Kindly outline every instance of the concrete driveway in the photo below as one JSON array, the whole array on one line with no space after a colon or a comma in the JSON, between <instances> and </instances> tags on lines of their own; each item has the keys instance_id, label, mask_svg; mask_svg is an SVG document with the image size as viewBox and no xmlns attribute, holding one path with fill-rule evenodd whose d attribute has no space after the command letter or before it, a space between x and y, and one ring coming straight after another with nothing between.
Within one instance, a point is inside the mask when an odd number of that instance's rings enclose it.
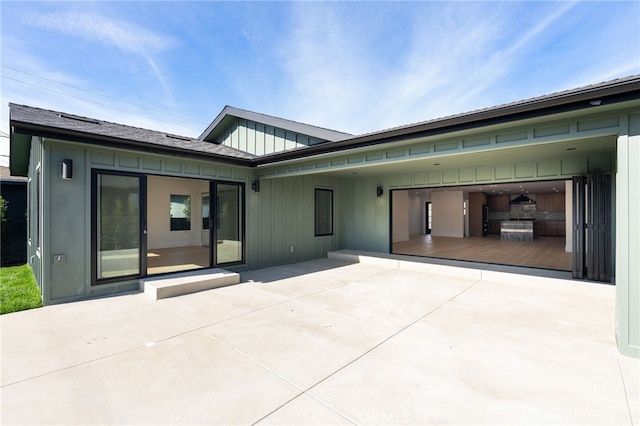
<instances>
[{"instance_id":1,"label":"concrete driveway","mask_svg":"<svg viewBox=\"0 0 640 426\"><path fill-rule=\"evenodd\" d=\"M495 273L482 275L450 269L426 270L375 259L360 264L338 259L324 259L245 273L239 285L156 301L138 293L48 307L0 316L2 335L1 424L283 424L298 425L385 424L640 424L638 360L617 354L614 338L615 286Z\"/></svg>"}]
</instances>

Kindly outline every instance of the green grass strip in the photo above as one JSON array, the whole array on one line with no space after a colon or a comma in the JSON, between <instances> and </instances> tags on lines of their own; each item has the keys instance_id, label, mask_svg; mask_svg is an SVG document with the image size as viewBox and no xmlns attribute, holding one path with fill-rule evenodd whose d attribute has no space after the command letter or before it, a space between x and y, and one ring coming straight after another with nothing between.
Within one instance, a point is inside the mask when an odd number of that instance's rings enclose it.
<instances>
[{"instance_id":1,"label":"green grass strip","mask_svg":"<svg viewBox=\"0 0 640 426\"><path fill-rule=\"evenodd\" d=\"M34 277L31 269L27 264L20 266L0 268L0 314L4 314L14 312L41 307L42 303L41 294Z\"/></svg>"}]
</instances>

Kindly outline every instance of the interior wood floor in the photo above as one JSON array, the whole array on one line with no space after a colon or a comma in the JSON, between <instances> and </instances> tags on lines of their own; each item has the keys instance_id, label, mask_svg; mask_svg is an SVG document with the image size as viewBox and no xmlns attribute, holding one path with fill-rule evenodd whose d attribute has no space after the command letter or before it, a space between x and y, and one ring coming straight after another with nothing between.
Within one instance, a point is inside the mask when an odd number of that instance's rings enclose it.
<instances>
[{"instance_id":1,"label":"interior wood floor","mask_svg":"<svg viewBox=\"0 0 640 426\"><path fill-rule=\"evenodd\" d=\"M150 275L171 272L183 271L195 269L205 268L209 267L209 247L190 246L186 247L157 249L147 249L147 274Z\"/></svg>"},{"instance_id":2,"label":"interior wood floor","mask_svg":"<svg viewBox=\"0 0 640 426\"><path fill-rule=\"evenodd\" d=\"M410 238L410 240L393 244L393 253L423 256L450 259L519 266L568 271L572 271L572 253L565 251L565 237L540 237L531 242L519 241L502 241L499 235L490 235L483 237L468 237L462 238L440 237L434 237L430 235L420 235Z\"/></svg>"}]
</instances>

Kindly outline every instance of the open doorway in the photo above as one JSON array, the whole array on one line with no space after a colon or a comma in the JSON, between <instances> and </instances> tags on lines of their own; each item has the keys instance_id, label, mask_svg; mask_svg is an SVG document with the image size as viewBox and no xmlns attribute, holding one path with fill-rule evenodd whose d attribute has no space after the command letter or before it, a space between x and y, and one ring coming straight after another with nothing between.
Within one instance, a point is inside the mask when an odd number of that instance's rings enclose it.
<instances>
[{"instance_id":1,"label":"open doorway","mask_svg":"<svg viewBox=\"0 0 640 426\"><path fill-rule=\"evenodd\" d=\"M240 183L156 176L147 176L147 227L146 274L149 275L206 268L223 265L242 263L244 259L244 185Z\"/></svg>"},{"instance_id":2,"label":"open doorway","mask_svg":"<svg viewBox=\"0 0 640 426\"><path fill-rule=\"evenodd\" d=\"M525 182L468 187L426 188L392 191L392 236L391 253L404 254L420 256L567 271L572 270L571 205L571 181ZM518 240L520 231L514 231L509 239L500 227L513 220L517 225L527 223L531 228L531 241ZM418 228L414 222L416 217L420 217L423 223Z\"/></svg>"},{"instance_id":3,"label":"open doorway","mask_svg":"<svg viewBox=\"0 0 640 426\"><path fill-rule=\"evenodd\" d=\"M430 235L431 233L432 221L432 205L430 201L426 201L428 202L425 202L425 235Z\"/></svg>"}]
</instances>

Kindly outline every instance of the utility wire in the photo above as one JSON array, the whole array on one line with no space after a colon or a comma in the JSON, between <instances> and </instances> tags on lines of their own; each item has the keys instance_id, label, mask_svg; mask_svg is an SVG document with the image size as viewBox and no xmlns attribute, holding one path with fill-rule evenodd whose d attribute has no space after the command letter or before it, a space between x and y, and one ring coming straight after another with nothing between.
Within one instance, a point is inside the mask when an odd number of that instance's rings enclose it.
<instances>
[{"instance_id":1,"label":"utility wire","mask_svg":"<svg viewBox=\"0 0 640 426\"><path fill-rule=\"evenodd\" d=\"M188 117L177 115L160 110L137 104L126 101L107 95L97 92L82 88L66 83L24 71L5 65L0 65L4 68L41 79L82 91L98 96L140 108L146 109L152 111L174 117L186 120L205 126L209 123L206 124Z\"/></svg>"},{"instance_id":2,"label":"utility wire","mask_svg":"<svg viewBox=\"0 0 640 426\"><path fill-rule=\"evenodd\" d=\"M91 103L97 105L109 108L148 119L152 117L150 117L137 113L126 110L109 105L104 104L87 99L76 96L60 91L48 88L27 82L3 75L2 74L2 78L3 78L37 88L59 94L83 101ZM186 126L174 123L175 126L185 128L193 131L198 132L198 130L191 127Z\"/></svg>"}]
</instances>

